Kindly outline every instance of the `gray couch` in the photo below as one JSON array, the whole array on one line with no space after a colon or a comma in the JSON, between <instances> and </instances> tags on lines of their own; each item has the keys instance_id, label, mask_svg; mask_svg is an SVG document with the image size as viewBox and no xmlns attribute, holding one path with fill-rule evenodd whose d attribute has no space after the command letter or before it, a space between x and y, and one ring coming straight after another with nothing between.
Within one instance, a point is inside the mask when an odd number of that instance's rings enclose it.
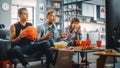
<instances>
[{"instance_id":1,"label":"gray couch","mask_svg":"<svg viewBox=\"0 0 120 68\"><path fill-rule=\"evenodd\" d=\"M9 34L9 30L4 29L0 29L0 60L3 60L8 58L7 53L7 52L11 47L10 39ZM40 60L43 65L43 60L45 60L45 59L44 55L43 57L37 57L36 54L30 55L28 55L24 54L24 55L27 59L29 61L39 61ZM17 63L19 62L15 60Z\"/></svg>"},{"instance_id":2,"label":"gray couch","mask_svg":"<svg viewBox=\"0 0 120 68\"><path fill-rule=\"evenodd\" d=\"M8 58L7 55L7 50L11 48L10 42L9 38L10 40L9 35L9 30L6 30L0 29L0 60L3 60Z\"/></svg>"}]
</instances>

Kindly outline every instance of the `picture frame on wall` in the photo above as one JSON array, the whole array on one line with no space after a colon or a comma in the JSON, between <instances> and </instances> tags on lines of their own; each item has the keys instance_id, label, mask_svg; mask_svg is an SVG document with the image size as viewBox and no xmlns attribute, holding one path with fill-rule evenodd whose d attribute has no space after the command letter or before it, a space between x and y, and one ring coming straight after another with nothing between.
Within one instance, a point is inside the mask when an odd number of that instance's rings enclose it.
<instances>
[{"instance_id":1,"label":"picture frame on wall","mask_svg":"<svg viewBox=\"0 0 120 68\"><path fill-rule=\"evenodd\" d=\"M39 18L41 24L42 23L44 22L44 14L39 14Z\"/></svg>"},{"instance_id":2,"label":"picture frame on wall","mask_svg":"<svg viewBox=\"0 0 120 68\"><path fill-rule=\"evenodd\" d=\"M44 11L45 7L44 9L44 4L43 3L39 3L39 9L40 11Z\"/></svg>"},{"instance_id":3,"label":"picture frame on wall","mask_svg":"<svg viewBox=\"0 0 120 68\"><path fill-rule=\"evenodd\" d=\"M43 23L45 19L44 17L46 16L44 16L45 8L44 3L39 3L39 19L40 23Z\"/></svg>"}]
</instances>

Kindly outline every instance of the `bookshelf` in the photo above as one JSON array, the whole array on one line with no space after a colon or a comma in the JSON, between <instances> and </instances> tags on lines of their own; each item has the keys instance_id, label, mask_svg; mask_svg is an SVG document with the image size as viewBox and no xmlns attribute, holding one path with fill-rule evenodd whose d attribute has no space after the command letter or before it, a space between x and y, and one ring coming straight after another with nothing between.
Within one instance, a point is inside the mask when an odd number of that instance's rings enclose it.
<instances>
[{"instance_id":1,"label":"bookshelf","mask_svg":"<svg viewBox=\"0 0 120 68\"><path fill-rule=\"evenodd\" d=\"M80 22L85 23L89 23L93 22L96 23L96 16L95 16L97 13L95 9L97 9L95 7L97 6L95 4L89 3L85 3L89 1L87 0L64 0L63 5L63 10L64 8L63 12L64 10L63 16L64 14L64 20L65 24L64 22L65 28L67 24L68 25L71 23L69 23L71 19L75 17L79 18Z\"/></svg>"},{"instance_id":2,"label":"bookshelf","mask_svg":"<svg viewBox=\"0 0 120 68\"><path fill-rule=\"evenodd\" d=\"M78 2L77 0L64 0L64 5L63 3L64 9L64 21L69 21L74 17L78 17L82 15L82 2Z\"/></svg>"},{"instance_id":3,"label":"bookshelf","mask_svg":"<svg viewBox=\"0 0 120 68\"><path fill-rule=\"evenodd\" d=\"M64 21L64 28L68 26L70 24L70 20L73 18L77 17L77 18L82 16L82 2L79 0L64 0L63 5L63 7L64 11L63 9Z\"/></svg>"}]
</instances>

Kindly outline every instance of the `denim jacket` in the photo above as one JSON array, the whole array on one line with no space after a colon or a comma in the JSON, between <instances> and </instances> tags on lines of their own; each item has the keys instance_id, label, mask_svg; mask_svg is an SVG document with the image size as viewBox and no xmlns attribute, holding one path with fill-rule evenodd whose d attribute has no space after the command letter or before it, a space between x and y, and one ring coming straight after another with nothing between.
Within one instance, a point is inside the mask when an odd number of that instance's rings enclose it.
<instances>
[{"instance_id":1,"label":"denim jacket","mask_svg":"<svg viewBox=\"0 0 120 68\"><path fill-rule=\"evenodd\" d=\"M50 31L53 35L53 37L51 37L55 40L53 41L57 41L57 39L59 35L59 33L57 29L55 24L53 24L52 28L50 28L48 27L48 23L44 23L42 24L37 26L38 34L37 40L38 40L43 36L45 35L47 31Z\"/></svg>"}]
</instances>

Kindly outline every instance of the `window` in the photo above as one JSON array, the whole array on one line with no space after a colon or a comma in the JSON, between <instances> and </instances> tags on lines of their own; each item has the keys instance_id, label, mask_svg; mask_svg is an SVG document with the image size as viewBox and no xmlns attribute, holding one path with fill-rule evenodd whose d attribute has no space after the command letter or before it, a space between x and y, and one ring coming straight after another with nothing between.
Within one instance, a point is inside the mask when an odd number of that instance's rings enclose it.
<instances>
[{"instance_id":1,"label":"window","mask_svg":"<svg viewBox=\"0 0 120 68\"><path fill-rule=\"evenodd\" d=\"M18 17L17 10L18 10L17 6L12 6L11 9L11 14L12 18L11 16L12 20L11 18L11 24L13 24L18 21Z\"/></svg>"},{"instance_id":2,"label":"window","mask_svg":"<svg viewBox=\"0 0 120 68\"><path fill-rule=\"evenodd\" d=\"M11 10L11 14L12 18L11 16L12 20L11 18L11 24L13 24L17 22L18 21L19 21L18 13L18 9L22 7L26 7L28 11L28 22L32 23L33 25L34 23L34 18L33 14L34 12L33 7L25 6L16 5L12 5Z\"/></svg>"}]
</instances>

